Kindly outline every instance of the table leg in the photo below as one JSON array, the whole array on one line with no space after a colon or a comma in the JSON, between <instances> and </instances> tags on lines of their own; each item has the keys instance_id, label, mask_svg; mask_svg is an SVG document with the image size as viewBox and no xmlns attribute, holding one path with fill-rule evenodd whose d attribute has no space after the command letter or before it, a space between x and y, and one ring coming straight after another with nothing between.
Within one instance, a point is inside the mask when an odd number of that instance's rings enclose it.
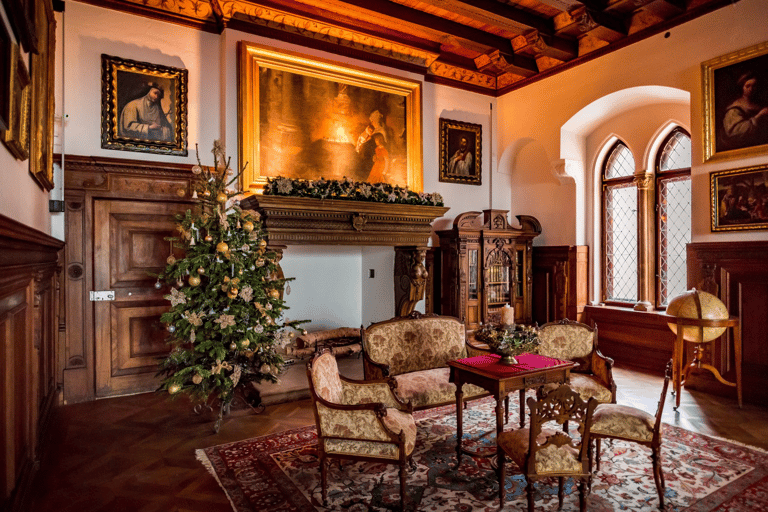
<instances>
[{"instance_id":1,"label":"table leg","mask_svg":"<svg viewBox=\"0 0 768 512\"><path fill-rule=\"evenodd\" d=\"M683 327L682 325L677 325L677 335L673 352L673 382L675 394L675 404L674 409L677 410L679 408L681 399L681 391L683 367L683 352L684 348Z\"/></svg>"},{"instance_id":2,"label":"table leg","mask_svg":"<svg viewBox=\"0 0 768 512\"><path fill-rule=\"evenodd\" d=\"M526 392L525 388L519 389L519 403L520 425L521 428L525 427L525 392Z\"/></svg>"},{"instance_id":3,"label":"table leg","mask_svg":"<svg viewBox=\"0 0 768 512\"><path fill-rule=\"evenodd\" d=\"M457 378L455 382L457 388L456 395L457 432L457 446L456 450L457 454L457 460L456 469L458 469L461 463L462 453L463 422L463 383Z\"/></svg>"},{"instance_id":4,"label":"table leg","mask_svg":"<svg viewBox=\"0 0 768 512\"><path fill-rule=\"evenodd\" d=\"M499 452L498 443L500 434L503 432L504 416L503 401L498 395L496 398L496 430L497 452L497 456Z\"/></svg>"},{"instance_id":5,"label":"table leg","mask_svg":"<svg viewBox=\"0 0 768 512\"><path fill-rule=\"evenodd\" d=\"M739 408L742 408L742 344L739 325L737 324L733 326L734 352L735 359L736 381L737 395Z\"/></svg>"}]
</instances>

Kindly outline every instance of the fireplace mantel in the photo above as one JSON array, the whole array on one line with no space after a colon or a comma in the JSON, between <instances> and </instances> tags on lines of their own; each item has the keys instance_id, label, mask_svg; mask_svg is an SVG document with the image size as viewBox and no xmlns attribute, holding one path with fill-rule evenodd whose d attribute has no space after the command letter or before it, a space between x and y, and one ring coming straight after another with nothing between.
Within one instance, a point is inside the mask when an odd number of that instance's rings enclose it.
<instances>
[{"instance_id":1,"label":"fireplace mantel","mask_svg":"<svg viewBox=\"0 0 768 512\"><path fill-rule=\"evenodd\" d=\"M270 246L297 244L343 245L362 246L426 247L432 231L430 223L450 210L446 207L356 201L330 200L296 197L261 195L253 195L241 201L241 207L259 211L266 229Z\"/></svg>"},{"instance_id":2,"label":"fireplace mantel","mask_svg":"<svg viewBox=\"0 0 768 512\"><path fill-rule=\"evenodd\" d=\"M241 201L241 207L258 211L262 216L262 221L266 229L269 246L281 254L283 247L292 244L345 245L358 246L393 246L395 250L395 315L409 315L414 309L417 302L423 298L429 276L424 263L431 231L431 222L449 211L448 207L427 206L359 201L329 200L285 196L253 195Z\"/></svg>"}]
</instances>

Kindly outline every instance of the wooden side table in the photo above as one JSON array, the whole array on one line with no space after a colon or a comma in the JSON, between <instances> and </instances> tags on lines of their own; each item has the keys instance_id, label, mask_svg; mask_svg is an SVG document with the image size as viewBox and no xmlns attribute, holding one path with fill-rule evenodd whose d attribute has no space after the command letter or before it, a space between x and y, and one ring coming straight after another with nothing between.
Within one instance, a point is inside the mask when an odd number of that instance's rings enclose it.
<instances>
[{"instance_id":1,"label":"wooden side table","mask_svg":"<svg viewBox=\"0 0 768 512\"><path fill-rule=\"evenodd\" d=\"M493 354L465 358L447 362L450 368L450 381L456 385L457 429L457 469L461 463L462 453L474 454L462 448L463 424L463 384L467 383L474 384L490 392L496 401L496 429L497 437L503 430L504 415L502 402L511 391L520 390L520 404L521 427L524 426L525 419L524 398L526 389L537 388L549 383L564 383L568 381L571 369L578 365L573 362L532 354L523 354L517 357L519 365L503 365L499 363L500 356Z\"/></svg>"},{"instance_id":2,"label":"wooden side table","mask_svg":"<svg viewBox=\"0 0 768 512\"><path fill-rule=\"evenodd\" d=\"M673 380L675 396L675 411L680 405L680 394L681 388L693 368L709 370L718 381L725 385L736 388L739 408L742 408L742 343L740 333L740 322L738 317L731 317L727 319L717 320L685 318L666 315L669 322L677 325L677 333L673 353ZM701 357L703 352L702 343L698 343L694 351L694 356L691 362L684 368L684 327L692 326L704 328L711 327L724 327L733 329L733 337L736 377L736 382L726 381L717 369L712 365L703 363Z\"/></svg>"}]
</instances>

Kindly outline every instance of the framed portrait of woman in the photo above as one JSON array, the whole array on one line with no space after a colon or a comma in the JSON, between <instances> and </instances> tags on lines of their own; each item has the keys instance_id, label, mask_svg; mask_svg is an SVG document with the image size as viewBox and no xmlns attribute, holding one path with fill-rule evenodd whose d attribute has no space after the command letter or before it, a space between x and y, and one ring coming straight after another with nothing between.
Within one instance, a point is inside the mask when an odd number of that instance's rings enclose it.
<instances>
[{"instance_id":1,"label":"framed portrait of woman","mask_svg":"<svg viewBox=\"0 0 768 512\"><path fill-rule=\"evenodd\" d=\"M187 70L135 61L102 54L102 148L186 156L187 149Z\"/></svg>"},{"instance_id":2,"label":"framed portrait of woman","mask_svg":"<svg viewBox=\"0 0 768 512\"><path fill-rule=\"evenodd\" d=\"M704 161L768 153L768 41L702 63L704 127Z\"/></svg>"}]
</instances>

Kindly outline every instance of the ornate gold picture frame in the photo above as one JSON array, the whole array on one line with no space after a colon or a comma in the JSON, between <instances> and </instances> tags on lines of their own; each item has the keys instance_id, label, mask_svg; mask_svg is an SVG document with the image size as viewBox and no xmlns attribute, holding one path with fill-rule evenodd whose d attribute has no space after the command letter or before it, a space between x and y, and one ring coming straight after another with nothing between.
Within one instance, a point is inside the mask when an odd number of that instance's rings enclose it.
<instances>
[{"instance_id":1,"label":"ornate gold picture frame","mask_svg":"<svg viewBox=\"0 0 768 512\"><path fill-rule=\"evenodd\" d=\"M17 160L25 160L29 158L29 142L30 100L31 89L30 84L30 77L18 46L14 44L10 60L11 71L10 90L10 113L8 122L9 127L0 134L0 139Z\"/></svg>"},{"instance_id":2,"label":"ornate gold picture frame","mask_svg":"<svg viewBox=\"0 0 768 512\"><path fill-rule=\"evenodd\" d=\"M482 161L482 125L440 118L439 122L440 132L440 160L439 181L443 182L482 185L481 165Z\"/></svg>"},{"instance_id":3,"label":"ornate gold picture frame","mask_svg":"<svg viewBox=\"0 0 768 512\"><path fill-rule=\"evenodd\" d=\"M55 31L56 24L50 0L37 3L35 25L38 29L37 36L37 43L38 53L31 55L31 95L29 169L33 177L44 190L50 190L54 187L53 178L53 143L54 97Z\"/></svg>"},{"instance_id":4,"label":"ornate gold picture frame","mask_svg":"<svg viewBox=\"0 0 768 512\"><path fill-rule=\"evenodd\" d=\"M704 122L704 161L718 159L735 158L768 153L768 41L702 63L703 100Z\"/></svg>"},{"instance_id":5,"label":"ornate gold picture frame","mask_svg":"<svg viewBox=\"0 0 768 512\"><path fill-rule=\"evenodd\" d=\"M403 186L417 192L423 191L422 158L421 83L241 41L238 46L239 60L239 148L240 168L245 170L241 178L243 190L260 193L269 177L280 176L295 179L348 179L361 182L381 182Z\"/></svg>"},{"instance_id":6,"label":"ornate gold picture frame","mask_svg":"<svg viewBox=\"0 0 768 512\"><path fill-rule=\"evenodd\" d=\"M187 156L187 115L188 70L124 59L102 54L102 135L101 148L108 149L182 156Z\"/></svg>"},{"instance_id":7,"label":"ornate gold picture frame","mask_svg":"<svg viewBox=\"0 0 768 512\"><path fill-rule=\"evenodd\" d=\"M759 230L768 229L768 164L755 166L723 171L710 172L711 218L711 228L712 232L742 230Z\"/></svg>"}]
</instances>

